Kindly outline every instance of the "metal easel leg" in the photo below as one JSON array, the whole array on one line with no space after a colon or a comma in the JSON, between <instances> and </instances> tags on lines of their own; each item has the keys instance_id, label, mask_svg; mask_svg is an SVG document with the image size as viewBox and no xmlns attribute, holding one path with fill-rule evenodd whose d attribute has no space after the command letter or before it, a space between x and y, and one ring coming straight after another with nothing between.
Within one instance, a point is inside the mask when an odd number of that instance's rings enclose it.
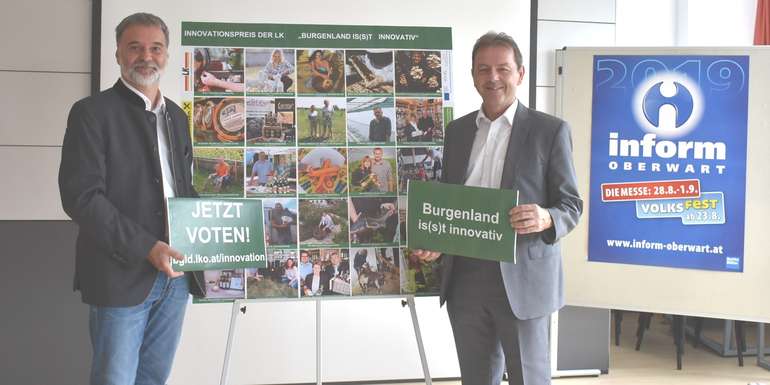
<instances>
[{"instance_id":1,"label":"metal easel leg","mask_svg":"<svg viewBox=\"0 0 770 385\"><path fill-rule=\"evenodd\" d=\"M317 298L316 301L316 380L316 385L322 385L322 374L321 353L322 349L321 322L321 300Z\"/></svg>"},{"instance_id":2,"label":"metal easel leg","mask_svg":"<svg viewBox=\"0 0 770 385\"><path fill-rule=\"evenodd\" d=\"M415 300L413 295L406 296L406 304L409 306L417 344L420 357L426 385L432 385L432 379L430 375L426 355L417 317L416 310Z\"/></svg>"},{"instance_id":3,"label":"metal easel leg","mask_svg":"<svg viewBox=\"0 0 770 385\"><path fill-rule=\"evenodd\" d=\"M238 312L246 313L246 306L241 306L241 300L234 301L232 306L231 317L228 334L227 342L224 359L220 382L220 385L227 385L229 373L231 357L231 352L237 329Z\"/></svg>"}]
</instances>

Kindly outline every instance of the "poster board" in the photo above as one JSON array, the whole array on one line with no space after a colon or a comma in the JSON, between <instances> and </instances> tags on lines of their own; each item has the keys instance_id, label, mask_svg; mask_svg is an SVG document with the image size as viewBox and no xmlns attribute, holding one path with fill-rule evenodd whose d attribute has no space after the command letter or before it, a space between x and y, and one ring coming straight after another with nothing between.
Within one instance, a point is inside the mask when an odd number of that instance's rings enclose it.
<instances>
[{"instance_id":1,"label":"poster board","mask_svg":"<svg viewBox=\"0 0 770 385\"><path fill-rule=\"evenodd\" d=\"M770 184L770 176L764 168L770 160L770 154L764 149L770 124L766 118L770 93L765 85L770 83L770 77L764 69L770 64L770 49L763 47L734 47L730 48L568 48L557 51L557 78L556 113L569 122L572 128L575 162L581 196L585 199L584 213L579 225L564 241L565 291L567 303L573 305L768 322L770 318L770 298L766 295L770 290L770 259L766 253L764 224L770 209L765 197ZM725 272L587 261L591 199L589 195L591 172L592 108L594 59L596 55L747 55L749 60L748 115L746 163L745 223L743 272Z\"/></svg>"}]
</instances>

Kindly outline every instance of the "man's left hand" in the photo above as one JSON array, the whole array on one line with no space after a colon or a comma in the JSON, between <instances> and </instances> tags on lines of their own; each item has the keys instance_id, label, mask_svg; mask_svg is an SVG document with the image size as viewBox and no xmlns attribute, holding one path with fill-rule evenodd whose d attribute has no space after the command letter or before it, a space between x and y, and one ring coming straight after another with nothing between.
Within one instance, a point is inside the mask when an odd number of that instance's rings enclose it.
<instances>
[{"instance_id":1,"label":"man's left hand","mask_svg":"<svg viewBox=\"0 0 770 385\"><path fill-rule=\"evenodd\" d=\"M509 212L509 216L511 227L519 234L527 234L541 232L554 226L549 212L536 204L524 204L512 208Z\"/></svg>"}]
</instances>

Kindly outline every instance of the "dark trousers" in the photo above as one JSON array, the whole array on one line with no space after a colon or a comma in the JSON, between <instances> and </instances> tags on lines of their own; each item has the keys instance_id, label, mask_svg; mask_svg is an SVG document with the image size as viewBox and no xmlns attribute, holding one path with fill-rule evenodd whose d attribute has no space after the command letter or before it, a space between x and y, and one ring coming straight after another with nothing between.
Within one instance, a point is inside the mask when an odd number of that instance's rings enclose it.
<instances>
[{"instance_id":1,"label":"dark trousers","mask_svg":"<svg viewBox=\"0 0 770 385\"><path fill-rule=\"evenodd\" d=\"M549 316L526 320L517 319L511 309L503 284L498 263L456 257L447 305L447 309L454 336L460 367L463 385L500 385L504 369L508 374L508 382L512 385L546 385L551 383L549 341Z\"/></svg>"}]
</instances>

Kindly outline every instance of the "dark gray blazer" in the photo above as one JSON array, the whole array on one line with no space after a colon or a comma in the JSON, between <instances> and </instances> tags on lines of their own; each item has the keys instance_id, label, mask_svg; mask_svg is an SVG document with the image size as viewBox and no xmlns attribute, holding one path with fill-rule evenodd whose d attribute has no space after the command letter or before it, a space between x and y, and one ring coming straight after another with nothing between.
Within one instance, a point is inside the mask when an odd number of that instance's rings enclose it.
<instances>
[{"instance_id":1,"label":"dark gray blazer","mask_svg":"<svg viewBox=\"0 0 770 385\"><path fill-rule=\"evenodd\" d=\"M100 306L132 306L141 303L149 293L158 272L145 258L157 240L169 241L166 232L166 214L157 144L155 114L145 110L145 102L119 80L113 87L95 95L76 102L71 109L64 138L59 175L59 187L64 211L80 226L76 244L76 261L74 287L80 290L84 302ZM187 117L183 110L169 99L165 99L167 124L171 133L169 138L176 197L197 197L191 182L192 147ZM201 296L203 287L202 275L188 274L191 293Z\"/></svg>"},{"instance_id":2,"label":"dark gray blazer","mask_svg":"<svg viewBox=\"0 0 770 385\"><path fill-rule=\"evenodd\" d=\"M569 127L567 123L555 117L530 109L519 103L516 112L507 151L500 188L519 189L519 204L535 203L548 210L553 220L553 227L547 231L517 237L517 265L510 262L501 262L500 267L505 287L512 311L518 319L530 319L546 316L564 305L562 261L559 240L575 227L582 212L583 203L578 194L572 155L572 141ZM441 182L463 185L476 132L476 111L453 121L447 126L444 153L444 170ZM452 275L453 255L442 255L442 268L441 303L445 302Z\"/></svg>"}]
</instances>

